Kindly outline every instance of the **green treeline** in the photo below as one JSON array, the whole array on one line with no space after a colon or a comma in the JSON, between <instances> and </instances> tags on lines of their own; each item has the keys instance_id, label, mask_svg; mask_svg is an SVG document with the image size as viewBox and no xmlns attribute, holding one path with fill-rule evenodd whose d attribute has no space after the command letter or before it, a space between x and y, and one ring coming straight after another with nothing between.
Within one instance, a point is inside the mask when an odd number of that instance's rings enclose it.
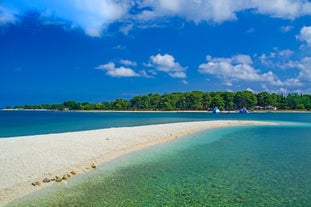
<instances>
[{"instance_id":1,"label":"green treeline","mask_svg":"<svg viewBox=\"0 0 311 207\"><path fill-rule=\"evenodd\" d=\"M255 94L249 91L231 92L209 92L193 91L182 93L176 92L168 94L151 94L139 96L136 96L129 100L119 99L109 102L104 102L95 104L87 102L81 103L72 100L59 104L26 105L21 107L15 107L13 108L30 109L66 110L115 110L119 111L123 110L136 111L170 111L177 110L175 111L198 110L211 110L215 107L217 107L221 110L238 110L244 107L250 110L259 109L265 109L275 107L279 110L311 110L311 95L308 94L304 95L300 95L296 93L290 94L286 96L273 93L262 92L257 94Z\"/></svg>"}]
</instances>

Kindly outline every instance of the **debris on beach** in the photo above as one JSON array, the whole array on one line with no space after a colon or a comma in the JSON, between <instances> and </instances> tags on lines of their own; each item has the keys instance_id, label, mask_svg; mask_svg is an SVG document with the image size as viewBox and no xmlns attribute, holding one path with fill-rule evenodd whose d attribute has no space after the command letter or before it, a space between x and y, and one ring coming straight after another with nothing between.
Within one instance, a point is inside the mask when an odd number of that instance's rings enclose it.
<instances>
[{"instance_id":1,"label":"debris on beach","mask_svg":"<svg viewBox=\"0 0 311 207\"><path fill-rule=\"evenodd\" d=\"M43 183L47 183L51 182L51 179L47 178L44 178L43 181Z\"/></svg>"},{"instance_id":2,"label":"debris on beach","mask_svg":"<svg viewBox=\"0 0 311 207\"><path fill-rule=\"evenodd\" d=\"M64 176L56 175L55 178L47 178L47 177L42 180L43 183L49 183L53 181L58 182L62 182L64 179L64 182L72 176L77 174L79 173L75 170L71 170L73 171L69 171L71 172L63 175ZM84 168L83 171L86 172L92 169L96 169L97 167L95 163L91 163L93 164L89 167ZM39 181L35 181L37 182L30 183L34 186L40 186L41 184L41 182Z\"/></svg>"},{"instance_id":3,"label":"debris on beach","mask_svg":"<svg viewBox=\"0 0 311 207\"><path fill-rule=\"evenodd\" d=\"M55 181L58 182L62 182L63 178L64 177L59 176L55 176Z\"/></svg>"},{"instance_id":4,"label":"debris on beach","mask_svg":"<svg viewBox=\"0 0 311 207\"><path fill-rule=\"evenodd\" d=\"M68 177L68 174L63 175L63 178L61 179L66 180L71 176L69 175Z\"/></svg>"},{"instance_id":5,"label":"debris on beach","mask_svg":"<svg viewBox=\"0 0 311 207\"><path fill-rule=\"evenodd\" d=\"M76 175L78 173L74 170L73 169L70 173L72 174L70 175Z\"/></svg>"},{"instance_id":6,"label":"debris on beach","mask_svg":"<svg viewBox=\"0 0 311 207\"><path fill-rule=\"evenodd\" d=\"M39 181L35 181L37 182L33 182L32 185L35 186L40 186L41 184L41 182Z\"/></svg>"}]
</instances>

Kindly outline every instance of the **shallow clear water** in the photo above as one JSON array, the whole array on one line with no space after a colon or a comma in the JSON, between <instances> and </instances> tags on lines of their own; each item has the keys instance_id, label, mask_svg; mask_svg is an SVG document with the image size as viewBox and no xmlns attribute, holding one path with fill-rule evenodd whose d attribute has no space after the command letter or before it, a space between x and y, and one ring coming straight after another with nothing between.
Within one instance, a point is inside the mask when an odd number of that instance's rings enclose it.
<instances>
[{"instance_id":1,"label":"shallow clear water","mask_svg":"<svg viewBox=\"0 0 311 207\"><path fill-rule=\"evenodd\" d=\"M155 124L190 121L213 120L227 120L231 119L236 120L251 120L274 121L289 121L303 123L311 123L311 113L261 113L239 114L223 114L201 113L164 112L158 113L150 113L146 112L142 113L138 112L121 113L115 112L96 113L90 112L62 112L40 111L0 111L0 138L19 136L30 135L54 133L88 130L114 127L133 126Z\"/></svg>"},{"instance_id":2,"label":"shallow clear water","mask_svg":"<svg viewBox=\"0 0 311 207\"><path fill-rule=\"evenodd\" d=\"M13 203L12 206L311 206L311 128L308 122L302 121L294 124L285 124L277 126L237 127L208 130L160 145L130 154L112 162L99 166L97 170L87 174L77 176L69 180L67 184L63 183L33 194ZM303 117L303 120L310 120L309 117ZM291 119L284 120L289 122L298 118Z\"/></svg>"}]
</instances>

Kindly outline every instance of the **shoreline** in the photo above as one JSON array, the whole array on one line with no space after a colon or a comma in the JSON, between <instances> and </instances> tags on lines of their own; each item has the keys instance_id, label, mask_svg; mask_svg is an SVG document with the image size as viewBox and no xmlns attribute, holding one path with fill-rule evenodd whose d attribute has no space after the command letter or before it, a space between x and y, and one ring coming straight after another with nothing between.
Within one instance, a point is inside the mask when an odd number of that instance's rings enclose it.
<instances>
[{"instance_id":1,"label":"shoreline","mask_svg":"<svg viewBox=\"0 0 311 207\"><path fill-rule=\"evenodd\" d=\"M40 109L0 109L0 111L21 111L42 112L59 112L70 113L74 112L89 113L209 113L213 113L212 109L211 111L203 110L193 110L165 111L154 111L150 110L142 111L137 110L135 111L130 110L130 111L104 110L70 110L66 111L60 110ZM311 111L305 110L249 110L249 113L311 113ZM239 114L237 109L234 111L222 111L218 114Z\"/></svg>"},{"instance_id":2,"label":"shoreline","mask_svg":"<svg viewBox=\"0 0 311 207\"><path fill-rule=\"evenodd\" d=\"M276 124L272 122L250 121L222 120L220 121L206 121L186 122L162 124L142 126L111 128L95 130L63 133L16 137L12 137L4 139L0 139L0 146L1 152L0 163L2 167L0 178L0 206L4 205L16 199L43 188L50 186L52 183L43 184L32 187L32 182L41 181L45 178L55 178L55 176L67 174L74 170L79 174L84 173L92 169L90 166L94 163L97 165L111 161L125 154L151 146L163 143L180 137L211 128L235 126L268 125Z\"/></svg>"}]
</instances>

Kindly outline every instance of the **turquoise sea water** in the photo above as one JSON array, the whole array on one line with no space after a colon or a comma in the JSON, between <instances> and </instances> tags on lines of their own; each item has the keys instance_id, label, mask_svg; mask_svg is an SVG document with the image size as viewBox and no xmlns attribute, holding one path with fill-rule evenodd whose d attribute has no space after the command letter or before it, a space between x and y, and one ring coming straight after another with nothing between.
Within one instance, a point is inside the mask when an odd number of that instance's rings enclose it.
<instances>
[{"instance_id":1,"label":"turquoise sea water","mask_svg":"<svg viewBox=\"0 0 311 207\"><path fill-rule=\"evenodd\" d=\"M184 114L176 119L177 114L163 114L169 119L190 120L204 119L205 114L207 120L220 119L234 119L267 120L279 121L281 125L275 126L229 127L204 131L176 140L126 155L112 162L99 166L96 170L86 174L73 177L66 183L61 183L13 202L8 206L311 206L311 113L258 114L214 116L206 113L200 114ZM166 120L158 114L155 120Z\"/></svg>"},{"instance_id":2,"label":"turquoise sea water","mask_svg":"<svg viewBox=\"0 0 311 207\"><path fill-rule=\"evenodd\" d=\"M310 123L311 121L311 113L261 113L239 114L229 114L195 113L174 112L150 113L146 112L142 113L111 112L100 113L86 112L62 112L40 111L0 111L0 138L9 137L29 135L66 132L71 131L78 131L113 127L132 126L155 124L190 121L213 120L252 120L275 121L288 121Z\"/></svg>"}]
</instances>

